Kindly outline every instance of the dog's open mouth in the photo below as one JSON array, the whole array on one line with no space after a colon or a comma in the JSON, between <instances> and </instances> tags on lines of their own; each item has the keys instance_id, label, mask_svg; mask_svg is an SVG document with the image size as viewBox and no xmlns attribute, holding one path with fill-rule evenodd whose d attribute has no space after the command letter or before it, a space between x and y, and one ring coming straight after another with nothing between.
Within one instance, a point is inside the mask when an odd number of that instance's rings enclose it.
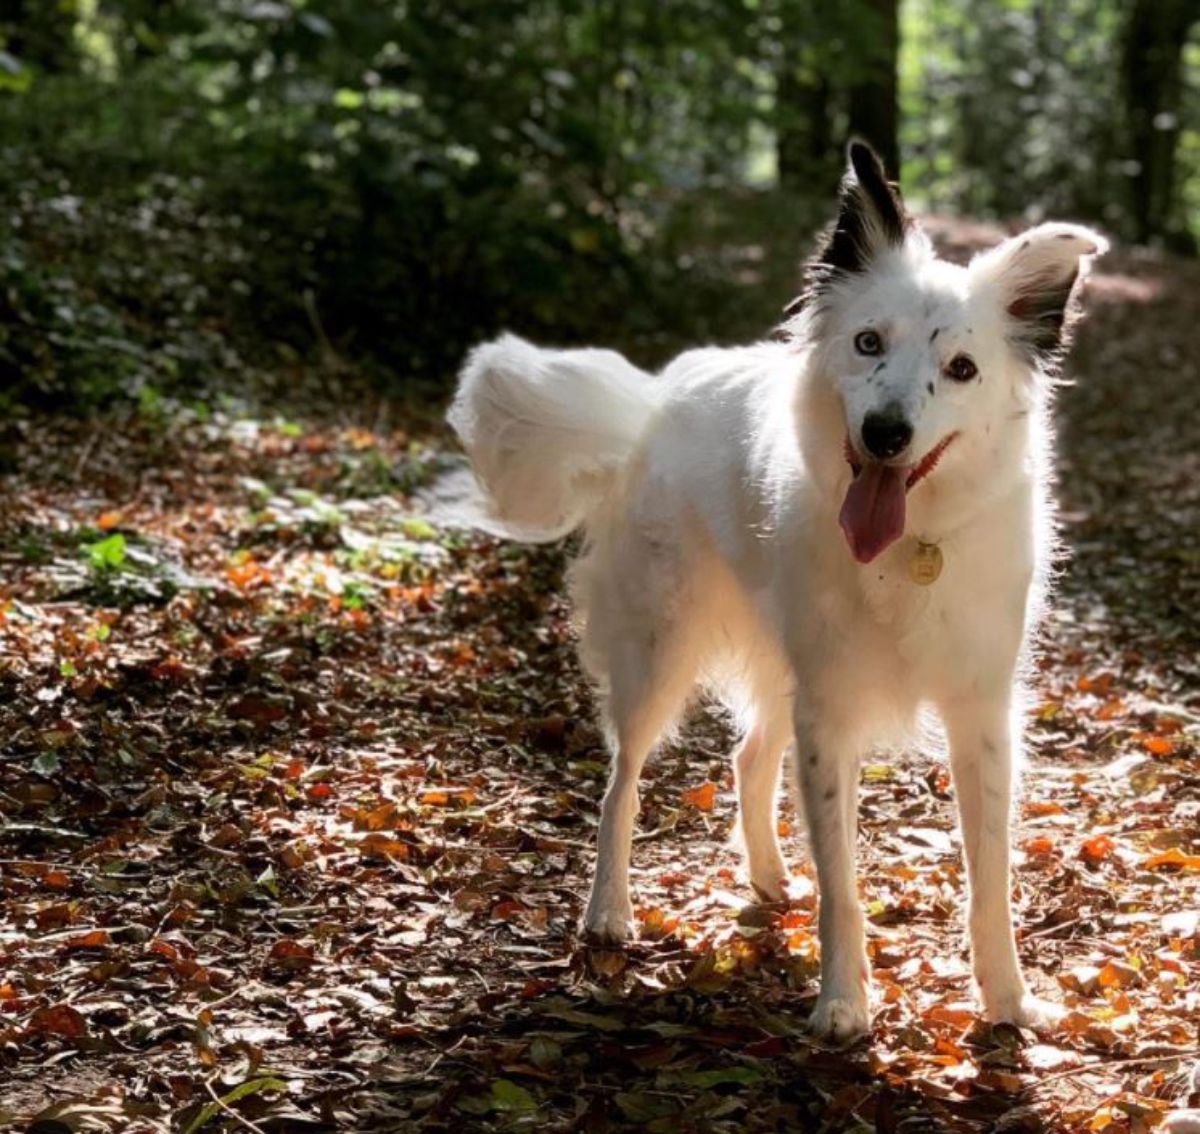
<instances>
[{"instance_id":1,"label":"dog's open mouth","mask_svg":"<svg viewBox=\"0 0 1200 1134\"><path fill-rule=\"evenodd\" d=\"M914 465L889 464L861 458L846 438L845 455L853 473L853 479L847 491L839 516L839 522L854 557L860 563L867 564L904 534L907 492L933 471L946 449L957 436L957 431L946 436Z\"/></svg>"}]
</instances>

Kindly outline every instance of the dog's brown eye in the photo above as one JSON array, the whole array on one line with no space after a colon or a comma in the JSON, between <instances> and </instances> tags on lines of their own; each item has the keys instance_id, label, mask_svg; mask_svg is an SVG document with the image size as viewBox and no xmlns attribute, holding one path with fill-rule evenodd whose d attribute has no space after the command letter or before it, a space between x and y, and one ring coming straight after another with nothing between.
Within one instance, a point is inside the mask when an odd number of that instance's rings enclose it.
<instances>
[{"instance_id":1,"label":"dog's brown eye","mask_svg":"<svg viewBox=\"0 0 1200 1134\"><path fill-rule=\"evenodd\" d=\"M855 336L854 345L858 353L867 356L875 356L881 354L883 350L883 341L880 335L872 330L865 330L860 332Z\"/></svg>"},{"instance_id":2,"label":"dog's brown eye","mask_svg":"<svg viewBox=\"0 0 1200 1134\"><path fill-rule=\"evenodd\" d=\"M973 379L978 373L977 366L971 358L964 354L959 354L952 359L945 369L946 376L957 382L967 382Z\"/></svg>"}]
</instances>

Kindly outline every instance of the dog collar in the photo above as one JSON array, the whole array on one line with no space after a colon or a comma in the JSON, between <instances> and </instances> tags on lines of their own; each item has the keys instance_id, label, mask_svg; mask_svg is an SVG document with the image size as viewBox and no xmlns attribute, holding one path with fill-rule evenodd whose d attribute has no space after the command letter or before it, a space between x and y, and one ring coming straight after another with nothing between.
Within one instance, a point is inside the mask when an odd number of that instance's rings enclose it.
<instances>
[{"instance_id":1,"label":"dog collar","mask_svg":"<svg viewBox=\"0 0 1200 1134\"><path fill-rule=\"evenodd\" d=\"M908 563L909 576L914 583L921 586L929 586L937 580L943 570L944 558L940 546L936 543L930 543L918 538L916 547Z\"/></svg>"}]
</instances>

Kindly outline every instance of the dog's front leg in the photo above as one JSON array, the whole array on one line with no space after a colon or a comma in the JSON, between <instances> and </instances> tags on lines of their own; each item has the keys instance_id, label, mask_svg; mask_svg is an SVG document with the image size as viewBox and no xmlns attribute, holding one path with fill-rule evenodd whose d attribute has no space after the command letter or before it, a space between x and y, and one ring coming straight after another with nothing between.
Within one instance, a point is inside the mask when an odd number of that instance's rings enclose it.
<instances>
[{"instance_id":1,"label":"dog's front leg","mask_svg":"<svg viewBox=\"0 0 1200 1134\"><path fill-rule=\"evenodd\" d=\"M991 699L967 698L941 707L950 745L951 766L957 795L969 882L969 929L975 978L987 1019L1035 1027L1047 1026L1062 1015L1058 1008L1029 995L1018 961L1011 909L1010 830L1013 781L1019 735L1008 696Z\"/></svg>"},{"instance_id":2,"label":"dog's front leg","mask_svg":"<svg viewBox=\"0 0 1200 1134\"><path fill-rule=\"evenodd\" d=\"M857 893L855 862L859 754L827 739L823 731L815 729L802 711L797 711L795 756L797 775L819 886L819 936L821 951L821 990L810 1021L810 1029L820 1037L844 1043L867 1031L870 1023L868 996L869 972L865 948L864 919Z\"/></svg>"}]
</instances>

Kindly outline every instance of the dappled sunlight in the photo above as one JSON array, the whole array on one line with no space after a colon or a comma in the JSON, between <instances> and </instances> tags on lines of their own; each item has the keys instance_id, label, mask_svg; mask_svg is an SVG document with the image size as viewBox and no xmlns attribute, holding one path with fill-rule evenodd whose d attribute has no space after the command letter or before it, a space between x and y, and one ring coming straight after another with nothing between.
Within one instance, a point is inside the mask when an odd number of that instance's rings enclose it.
<instances>
[{"instance_id":1,"label":"dappled sunlight","mask_svg":"<svg viewBox=\"0 0 1200 1134\"><path fill-rule=\"evenodd\" d=\"M0 18L0 751L0 1130L31 1134L618 1133L1143 1134L1200 1098L1200 555L1200 351L1196 5L1178 1L674 0L363 3L359 0L19 0ZM1056 395L1063 558L1031 683L1026 759L1012 839L1018 951L1034 992L1064 1007L1062 1026L1042 1034L981 1020L964 933L966 877L945 747L870 753L862 768L858 880L873 988L873 1028L859 1044L834 1048L807 1033L821 971L815 871L789 799L780 816L787 900L757 900L737 846L732 722L703 702L643 773L632 868L634 941L600 948L580 931L610 760L567 597L577 538L531 548L502 540L442 413L469 348L506 330L548 345L614 347L650 370L687 347L760 340L808 283L804 263L830 220L850 136L872 143L941 254L959 263L1042 220L1079 220L1113 239L1084 289L1084 319ZM1034 314L1047 331L1067 296Z\"/></svg>"},{"instance_id":2,"label":"dappled sunlight","mask_svg":"<svg viewBox=\"0 0 1200 1134\"><path fill-rule=\"evenodd\" d=\"M436 1057L465 1075L449 1096L462 1114L498 1089L465 1073L490 1050L482 1018L527 1054L494 1081L555 1098L552 1075L568 1060L598 1084L620 1084L625 1114L666 1113L796 1076L839 1099L849 1122L880 1114L880 1088L907 1092L957 1122L992 1122L1017 1096L1040 1108L1043 1073L1087 1075L1070 1092L1083 1114L1116 1088L1104 1061L1130 1058L1148 1041L1188 1049L1194 1004L1200 849L1186 832L1195 718L1157 664L1072 651L1079 620L1057 624L1041 680L1016 846L1023 947L1039 990L1066 1003L1067 1029L1035 1046L978 1022L961 930L964 885L948 775L939 761L878 757L863 771L863 888L878 1009L870 1043L843 1053L801 1037L819 966L812 873L789 817L781 826L793 865L787 905L755 904L729 839L734 804L725 723L704 715L647 772L633 858L638 942L625 949L586 948L577 932L606 758L574 660L557 553L512 548L453 528L391 486L396 460L428 469L406 485L418 497L438 476L435 440L311 422L257 425L165 419L94 452L79 479L56 477L77 447L72 433L28 436L45 457L4 512L7 546L25 549L0 601L9 760L0 769L9 835L33 853L3 869L12 897L8 949L18 960L2 998L18 1042L40 1052L82 1037L102 1047L134 1026L160 1029L180 1009L206 1020L192 1047L199 1067L226 1067L239 1051L288 1081L292 1103L328 1098L345 1122L384 1123L419 1108L419 1069ZM166 548L180 567L171 595L145 591ZM357 1085L346 1103L332 1101L314 1056ZM1152 1064L1121 1096L1155 1108ZM113 1009L104 983L130 971L144 975ZM52 993L21 980L25 967L55 964ZM153 473L153 451L164 443L181 475ZM118 534L150 560L138 567L108 542ZM697 1102L663 1102L665 1083ZM595 1035L630 1044L623 1060ZM363 469L390 470L379 484L362 482Z\"/></svg>"}]
</instances>

